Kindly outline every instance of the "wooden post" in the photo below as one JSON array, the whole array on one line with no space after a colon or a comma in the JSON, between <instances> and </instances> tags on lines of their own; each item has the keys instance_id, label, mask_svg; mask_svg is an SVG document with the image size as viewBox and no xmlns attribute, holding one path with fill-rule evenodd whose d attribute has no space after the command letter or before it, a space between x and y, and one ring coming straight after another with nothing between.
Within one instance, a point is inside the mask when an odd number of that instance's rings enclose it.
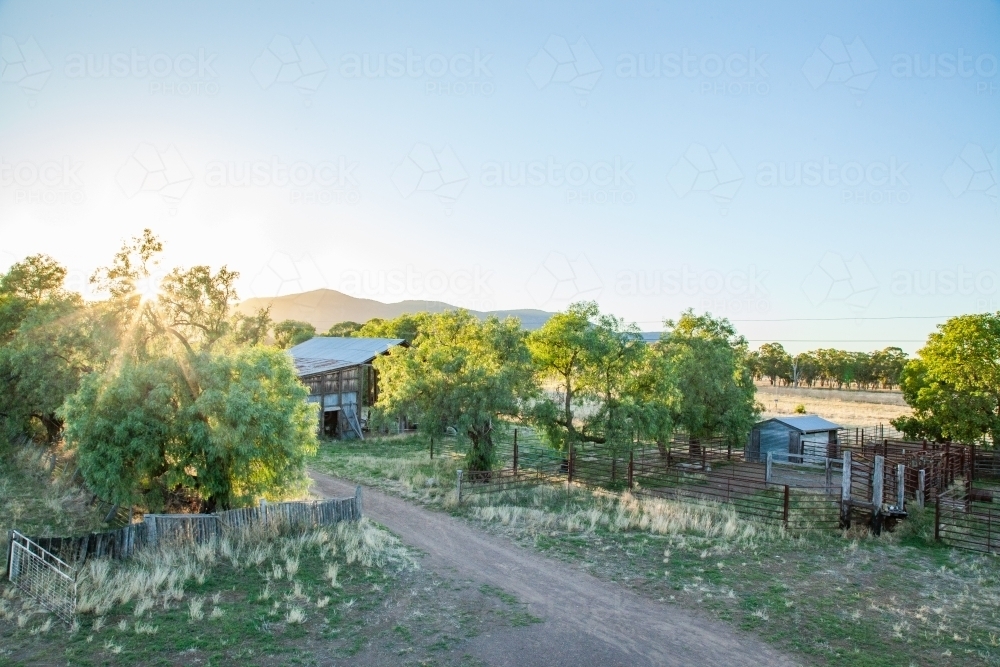
<instances>
[{"instance_id":1,"label":"wooden post","mask_svg":"<svg viewBox=\"0 0 1000 667\"><path fill-rule=\"evenodd\" d=\"M362 516L362 487L357 484L355 492L355 511L356 513L355 518L359 520Z\"/></svg>"},{"instance_id":2,"label":"wooden post","mask_svg":"<svg viewBox=\"0 0 1000 667\"><path fill-rule=\"evenodd\" d=\"M144 522L146 526L146 538L148 546L153 547L157 546L158 538L156 528L156 518L152 515L146 515L144 518Z\"/></svg>"},{"instance_id":3,"label":"wooden post","mask_svg":"<svg viewBox=\"0 0 1000 667\"><path fill-rule=\"evenodd\" d=\"M771 452L768 452L766 457L765 476L765 483L766 485L771 483L772 473L772 465L773 457Z\"/></svg>"},{"instance_id":4,"label":"wooden post","mask_svg":"<svg viewBox=\"0 0 1000 667\"><path fill-rule=\"evenodd\" d=\"M830 493L829 488L831 486L832 478L832 473L831 460L828 456L825 460L825 481L827 489L825 493Z\"/></svg>"},{"instance_id":5,"label":"wooden post","mask_svg":"<svg viewBox=\"0 0 1000 667\"><path fill-rule=\"evenodd\" d=\"M629 460L627 477L628 483L628 487L631 491L634 487L634 455L633 451L629 451Z\"/></svg>"},{"instance_id":6,"label":"wooden post","mask_svg":"<svg viewBox=\"0 0 1000 667\"><path fill-rule=\"evenodd\" d=\"M434 459L434 440L432 436L430 439L430 459Z\"/></svg>"},{"instance_id":7,"label":"wooden post","mask_svg":"<svg viewBox=\"0 0 1000 667\"><path fill-rule=\"evenodd\" d=\"M457 491L458 503L460 504L462 500L462 480L463 472L460 468L457 472Z\"/></svg>"},{"instance_id":8,"label":"wooden post","mask_svg":"<svg viewBox=\"0 0 1000 667\"><path fill-rule=\"evenodd\" d=\"M518 445L518 429L514 428L513 451L513 471L516 477L518 469L518 460L519 456Z\"/></svg>"},{"instance_id":9,"label":"wooden post","mask_svg":"<svg viewBox=\"0 0 1000 667\"><path fill-rule=\"evenodd\" d=\"M876 534L880 534L880 518L884 492L884 456L876 455L872 478L872 523L875 530Z\"/></svg>"},{"instance_id":10,"label":"wooden post","mask_svg":"<svg viewBox=\"0 0 1000 667\"><path fill-rule=\"evenodd\" d=\"M940 516L941 500L941 496L940 492L937 492L935 500L935 518L934 537L935 541L940 541Z\"/></svg>"},{"instance_id":11,"label":"wooden post","mask_svg":"<svg viewBox=\"0 0 1000 667\"><path fill-rule=\"evenodd\" d=\"M850 528L850 514L851 496L852 474L852 454L850 450L845 450L842 455L843 457L843 464L841 490L841 528Z\"/></svg>"},{"instance_id":12,"label":"wooden post","mask_svg":"<svg viewBox=\"0 0 1000 667\"><path fill-rule=\"evenodd\" d=\"M897 464L896 479L896 504L898 509L902 511L905 506L905 474L906 466L903 464Z\"/></svg>"},{"instance_id":13,"label":"wooden post","mask_svg":"<svg viewBox=\"0 0 1000 667\"><path fill-rule=\"evenodd\" d=\"M789 486L784 484L783 507L783 522L786 529L788 528L789 514Z\"/></svg>"},{"instance_id":14,"label":"wooden post","mask_svg":"<svg viewBox=\"0 0 1000 667\"><path fill-rule=\"evenodd\" d=\"M918 471L918 481L917 500L919 508L923 509L925 505L925 494L926 472L923 468Z\"/></svg>"}]
</instances>

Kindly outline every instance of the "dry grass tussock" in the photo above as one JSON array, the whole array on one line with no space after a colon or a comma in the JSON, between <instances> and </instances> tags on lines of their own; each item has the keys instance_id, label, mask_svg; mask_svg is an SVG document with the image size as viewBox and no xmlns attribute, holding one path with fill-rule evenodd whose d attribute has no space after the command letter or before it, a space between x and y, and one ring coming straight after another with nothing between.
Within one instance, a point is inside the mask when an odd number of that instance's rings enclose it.
<instances>
[{"instance_id":1,"label":"dry grass tussock","mask_svg":"<svg viewBox=\"0 0 1000 667\"><path fill-rule=\"evenodd\" d=\"M191 580L203 583L213 568L223 565L239 570L252 570L263 573L269 580L287 577L291 581L298 569L300 557L305 549L315 550L323 561L333 561L333 581L336 586L337 559L347 564L358 563L367 568L393 566L409 567L414 561L394 536L365 519L354 523L344 522L298 534L282 534L273 527L259 527L201 545L179 545L144 551L127 561L92 560L85 565L79 577L78 609L80 613L102 616L119 606L136 601L135 616L139 617L159 606L168 609L185 601L184 585ZM187 605L190 617L196 621L204 616L204 599L188 598Z\"/></svg>"},{"instance_id":2,"label":"dry grass tussock","mask_svg":"<svg viewBox=\"0 0 1000 667\"><path fill-rule=\"evenodd\" d=\"M533 533L560 531L572 533L592 533L599 530L611 532L639 531L664 536L678 536L689 535L706 538L736 546L755 548L757 544L787 537L783 530L740 518L730 507L708 503L703 504L637 497L629 493L620 494L576 488L568 490L550 486L540 486L531 490L529 496L512 505L501 495L473 497L473 513L476 518Z\"/></svg>"}]
</instances>

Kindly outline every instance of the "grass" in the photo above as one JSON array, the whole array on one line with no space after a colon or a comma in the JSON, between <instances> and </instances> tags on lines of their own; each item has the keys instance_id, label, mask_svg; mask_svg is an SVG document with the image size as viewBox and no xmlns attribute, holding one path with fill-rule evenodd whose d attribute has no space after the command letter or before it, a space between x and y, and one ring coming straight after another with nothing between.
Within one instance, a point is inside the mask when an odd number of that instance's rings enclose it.
<instances>
[{"instance_id":1,"label":"grass","mask_svg":"<svg viewBox=\"0 0 1000 667\"><path fill-rule=\"evenodd\" d=\"M75 472L72 464L60 466L62 474L51 474L49 456L52 451L30 444L19 446L0 446L0 564L6 565L8 530L16 529L29 536L66 535L80 534L103 528L102 513L90 504L91 495L67 478ZM58 449L56 454L65 457Z\"/></svg>"},{"instance_id":2,"label":"grass","mask_svg":"<svg viewBox=\"0 0 1000 667\"><path fill-rule=\"evenodd\" d=\"M878 539L857 528L848 533L811 531L799 535L741 518L724 506L636 498L627 494L556 485L492 495L470 496L458 506L454 492L454 472L461 460L446 456L430 461L426 441L415 438L324 444L313 466L319 470L383 488L398 495L462 516L483 528L555 557L586 567L590 572L666 604L676 604L710 615L759 636L811 664L879 667L893 665L1000 665L1000 559L946 548L933 541L933 510L915 514Z\"/></svg>"},{"instance_id":3,"label":"grass","mask_svg":"<svg viewBox=\"0 0 1000 667\"><path fill-rule=\"evenodd\" d=\"M867 391L846 389L772 386L767 383L757 384L757 399L763 406L765 411L761 418L792 414L800 404L806 413L817 414L847 428L869 428L881 423L888 427L891 419L912 414L912 410L905 403L899 391Z\"/></svg>"},{"instance_id":4,"label":"grass","mask_svg":"<svg viewBox=\"0 0 1000 667\"><path fill-rule=\"evenodd\" d=\"M305 532L283 532L261 529L234 535L210 544L143 551L128 561L90 560L80 573L77 622L68 627L4 580L0 582L0 665L166 665L189 664L223 665L330 664L356 659L377 664L480 664L459 650L471 637L534 622L520 603L419 569L410 553L388 532L367 520ZM87 497L48 476L43 460L31 450L4 459L0 480L5 499L19 504L0 503L0 516L35 534L71 534L99 528L101 518L88 512Z\"/></svg>"}]
</instances>

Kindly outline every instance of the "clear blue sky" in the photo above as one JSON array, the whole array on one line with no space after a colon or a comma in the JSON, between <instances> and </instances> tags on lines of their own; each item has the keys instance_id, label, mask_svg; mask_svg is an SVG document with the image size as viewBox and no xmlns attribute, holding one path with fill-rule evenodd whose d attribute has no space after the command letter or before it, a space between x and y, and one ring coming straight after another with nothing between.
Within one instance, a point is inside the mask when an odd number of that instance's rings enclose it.
<instances>
[{"instance_id":1,"label":"clear blue sky","mask_svg":"<svg viewBox=\"0 0 1000 667\"><path fill-rule=\"evenodd\" d=\"M150 226L168 243L167 264L226 264L242 273L242 296L267 296L323 286L384 301L436 299L480 309L535 307L554 310L583 297L650 330L688 307L730 317L753 344L777 339L796 351L825 345L868 350L896 342L912 352L943 315L1000 309L1000 281L997 147L1000 143L1000 5L996 2L748 3L90 3L0 2L0 265L34 252L47 252L71 267L75 282L108 259L122 240Z\"/></svg>"}]
</instances>

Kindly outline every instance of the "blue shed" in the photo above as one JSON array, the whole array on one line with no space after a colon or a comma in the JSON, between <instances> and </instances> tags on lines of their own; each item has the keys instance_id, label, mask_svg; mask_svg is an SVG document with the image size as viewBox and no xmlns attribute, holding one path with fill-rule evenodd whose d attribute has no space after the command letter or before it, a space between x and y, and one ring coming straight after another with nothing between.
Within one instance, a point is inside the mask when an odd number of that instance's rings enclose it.
<instances>
[{"instance_id":1,"label":"blue shed","mask_svg":"<svg viewBox=\"0 0 1000 667\"><path fill-rule=\"evenodd\" d=\"M815 415L795 415L774 417L755 424L751 432L745 457L747 461L765 461L767 453L800 454L828 457L838 457L837 442L837 434L841 426Z\"/></svg>"}]
</instances>

